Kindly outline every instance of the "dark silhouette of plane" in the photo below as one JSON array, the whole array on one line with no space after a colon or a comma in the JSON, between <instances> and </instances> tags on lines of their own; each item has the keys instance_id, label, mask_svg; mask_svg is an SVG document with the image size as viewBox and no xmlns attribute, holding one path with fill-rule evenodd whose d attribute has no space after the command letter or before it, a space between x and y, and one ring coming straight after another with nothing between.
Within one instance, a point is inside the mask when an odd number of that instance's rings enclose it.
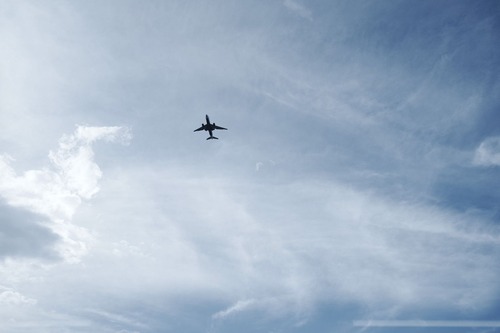
<instances>
[{"instance_id":1,"label":"dark silhouette of plane","mask_svg":"<svg viewBox=\"0 0 500 333\"><path fill-rule=\"evenodd\" d=\"M208 131L210 135L207 139L207 140L214 139L218 139L218 138L213 136L212 131L216 129L221 130L227 130L227 128L222 127L218 126L214 123L210 123L209 117L210 116L206 115L206 124L202 124L202 126L194 131L194 132L203 130Z\"/></svg>"}]
</instances>

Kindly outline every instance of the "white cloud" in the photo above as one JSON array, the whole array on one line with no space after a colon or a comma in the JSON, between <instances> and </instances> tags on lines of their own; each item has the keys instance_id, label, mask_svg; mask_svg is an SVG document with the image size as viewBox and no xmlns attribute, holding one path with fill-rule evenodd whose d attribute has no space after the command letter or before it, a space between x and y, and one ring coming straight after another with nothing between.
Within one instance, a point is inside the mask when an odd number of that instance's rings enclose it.
<instances>
[{"instance_id":1,"label":"white cloud","mask_svg":"<svg viewBox=\"0 0 500 333\"><path fill-rule=\"evenodd\" d=\"M484 140L479 146L476 150L473 161L474 164L480 166L500 166L500 137L490 137Z\"/></svg>"},{"instance_id":2,"label":"white cloud","mask_svg":"<svg viewBox=\"0 0 500 333\"><path fill-rule=\"evenodd\" d=\"M90 198L99 191L98 182L102 175L100 169L93 161L93 152L91 144L98 140L127 143L131 139L131 135L126 129L119 127L90 127L78 126L75 133L70 136L63 136L59 143L59 149L55 152L50 152L49 156L53 165L57 168L66 188L80 197L86 199Z\"/></svg>"},{"instance_id":3,"label":"white cloud","mask_svg":"<svg viewBox=\"0 0 500 333\"><path fill-rule=\"evenodd\" d=\"M76 210L80 205L83 199L89 199L99 191L98 182L102 176L102 172L93 159L92 143L98 140L126 142L131 137L126 129L119 127L90 127L78 126L74 134L62 137L57 151L48 153L52 165L38 170L28 170L19 176L11 166L13 159L5 155L0 156L0 196L4 198L9 205L26 209L32 212L47 216L52 221L50 228L64 239L59 250L65 259L76 259L86 252L86 246L85 242L89 240L89 234L85 229L72 225L70 222Z\"/></svg>"},{"instance_id":4,"label":"white cloud","mask_svg":"<svg viewBox=\"0 0 500 333\"><path fill-rule=\"evenodd\" d=\"M2 287L0 285L0 305L16 306L19 305L34 305L38 302L35 299L27 297L16 291L10 288Z\"/></svg>"}]
</instances>

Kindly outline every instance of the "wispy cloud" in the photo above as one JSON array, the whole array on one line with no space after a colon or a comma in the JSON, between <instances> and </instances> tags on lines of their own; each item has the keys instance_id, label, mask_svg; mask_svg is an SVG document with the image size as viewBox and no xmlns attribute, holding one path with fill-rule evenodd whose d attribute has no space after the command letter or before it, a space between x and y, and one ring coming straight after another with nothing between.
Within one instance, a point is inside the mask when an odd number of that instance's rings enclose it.
<instances>
[{"instance_id":1,"label":"wispy cloud","mask_svg":"<svg viewBox=\"0 0 500 333\"><path fill-rule=\"evenodd\" d=\"M224 310L220 311L216 313L211 317L214 319L221 319L240 312L248 310L256 304L256 301L252 299L248 299L250 300L240 300L236 302L236 303Z\"/></svg>"},{"instance_id":2,"label":"wispy cloud","mask_svg":"<svg viewBox=\"0 0 500 333\"><path fill-rule=\"evenodd\" d=\"M313 20L313 16L311 11L297 1L291 0L285 0L283 4L288 9L305 19L312 21Z\"/></svg>"},{"instance_id":3,"label":"wispy cloud","mask_svg":"<svg viewBox=\"0 0 500 333\"><path fill-rule=\"evenodd\" d=\"M497 289L496 276L500 269L492 253L498 253L500 242L498 230L489 226L480 216L465 216L431 205L403 203L334 182L321 183L300 181L287 185L260 185L239 181L210 180L191 170L163 169L129 170L106 180L106 190L100 197L100 211L114 211L106 216L110 225L106 237L123 237L127 242L118 242L114 248L102 248L101 260L124 261L113 271L103 271L109 281L133 263L137 271L128 288L134 290L141 287L135 282L148 278L140 272L155 272L161 279L149 277L150 286L171 294L178 290L198 290L202 295L211 294L224 285L220 298L231 305L216 311L213 317L222 320L239 313L260 311L280 316L287 314L306 316L322 300L348 301L359 303L374 311L387 310L397 303L400 311L421 307L436 309L443 306L469 310L483 307L495 300L492 291ZM127 231L113 226L127 221ZM160 267L154 267L159 257L166 263ZM152 203L156 197L163 197L161 205ZM140 215L145 206L148 212L147 216Z\"/></svg>"},{"instance_id":4,"label":"wispy cloud","mask_svg":"<svg viewBox=\"0 0 500 333\"><path fill-rule=\"evenodd\" d=\"M381 327L390 328L388 327L410 328L418 327L422 328L426 327L455 328L496 328L500 327L500 321L470 321L458 320L454 321L448 320L357 320L352 323L356 327L370 328Z\"/></svg>"}]
</instances>

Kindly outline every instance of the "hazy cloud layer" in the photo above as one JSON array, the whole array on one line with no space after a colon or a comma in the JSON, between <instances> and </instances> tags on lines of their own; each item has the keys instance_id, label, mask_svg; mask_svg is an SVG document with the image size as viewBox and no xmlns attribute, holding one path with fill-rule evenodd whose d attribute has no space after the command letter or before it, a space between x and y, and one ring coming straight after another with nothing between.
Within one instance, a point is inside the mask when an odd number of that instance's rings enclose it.
<instances>
[{"instance_id":1,"label":"hazy cloud layer","mask_svg":"<svg viewBox=\"0 0 500 333\"><path fill-rule=\"evenodd\" d=\"M131 170L115 179L106 181L106 191L102 192L101 213L108 204L113 213L102 217L109 223L105 230L96 226L104 239L115 239L111 244L101 243L100 256L92 259L93 264L105 267L114 262L115 271L102 271L95 283L98 290L106 287L97 281L121 280L124 286L116 285L107 292L114 294L125 288L133 293L142 289L145 280L149 287L164 293L166 301L182 289L188 299L211 295L227 303L227 307L214 308L213 319L219 321L242 312L262 311L272 317L293 316L297 322L307 318L321 302L356 302L373 311L407 311L411 309L438 309L443 307L465 311L476 310L494 302L497 289L496 277L500 268L496 262L500 242L498 230L474 214L462 216L436 207L409 203L401 204L335 183L296 182L292 184L261 187L247 183L234 184L197 177L170 168L166 170ZM161 196L164 200L156 204L152 198ZM256 199L249 193L260 193L260 199ZM120 221L126 221L128 228L121 227ZM139 213L147 206L147 216ZM131 272L129 265L137 268Z\"/></svg>"}]
</instances>

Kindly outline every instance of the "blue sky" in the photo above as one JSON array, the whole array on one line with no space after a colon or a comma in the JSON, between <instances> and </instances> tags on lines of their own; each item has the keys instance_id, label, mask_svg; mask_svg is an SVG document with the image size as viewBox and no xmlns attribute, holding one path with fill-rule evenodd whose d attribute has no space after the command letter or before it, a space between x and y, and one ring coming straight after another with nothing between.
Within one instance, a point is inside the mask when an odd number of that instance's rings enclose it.
<instances>
[{"instance_id":1,"label":"blue sky","mask_svg":"<svg viewBox=\"0 0 500 333\"><path fill-rule=\"evenodd\" d=\"M497 1L235 1L26 1L0 0L0 269L0 327L2 332L96 332L100 333L201 332L500 332L500 229L500 116L500 6ZM195 132L206 116L230 130L216 133L220 140L205 141L206 133ZM390 323L385 326L354 325L371 321ZM470 327L471 322L491 323L490 327ZM430 327L412 327L416 321L431 323ZM443 327L442 323L463 323L463 327ZM409 327L389 327L406 320Z\"/></svg>"}]
</instances>

